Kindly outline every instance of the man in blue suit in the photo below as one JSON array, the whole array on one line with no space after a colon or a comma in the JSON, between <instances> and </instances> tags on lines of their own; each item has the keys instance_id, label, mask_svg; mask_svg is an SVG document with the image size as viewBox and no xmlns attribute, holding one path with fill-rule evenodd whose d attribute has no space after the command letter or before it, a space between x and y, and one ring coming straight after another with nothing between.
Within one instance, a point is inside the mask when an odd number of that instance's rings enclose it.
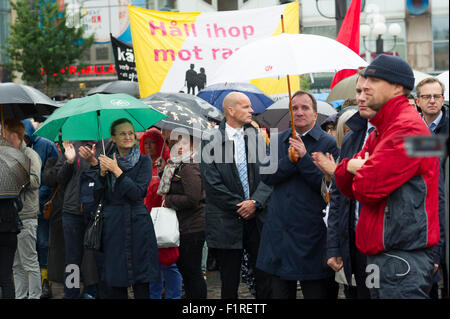
<instances>
[{"instance_id":1,"label":"man in blue suit","mask_svg":"<svg viewBox=\"0 0 450 319\"><path fill-rule=\"evenodd\" d=\"M311 156L312 152L331 153L336 159L338 152L335 139L322 130L317 123L317 102L311 94L303 91L297 91L292 98L295 130L298 134L297 139L291 138L291 130L284 131L271 138L271 143L277 138L278 146L278 154L271 154L271 162L278 163L277 171L273 174L261 174L261 180L266 184L274 187L271 199L269 200L266 220L262 231L260 247L256 267L272 275L271 281L272 289L272 298L291 299L296 299L297 282L299 279L304 299L310 299L329 298L333 299L337 298L338 286L334 279L334 272L326 265L326 228L323 218L323 210L326 204L321 195L321 185L323 174L314 164ZM294 150L297 161L290 155L290 147Z\"/></svg>"}]
</instances>

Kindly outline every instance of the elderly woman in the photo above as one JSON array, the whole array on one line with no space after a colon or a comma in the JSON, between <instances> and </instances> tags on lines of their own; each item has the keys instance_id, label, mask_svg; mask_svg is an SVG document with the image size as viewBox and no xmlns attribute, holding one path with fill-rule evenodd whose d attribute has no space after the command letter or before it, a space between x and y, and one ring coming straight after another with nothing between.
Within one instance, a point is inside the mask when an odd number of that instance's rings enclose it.
<instances>
[{"instance_id":1,"label":"elderly woman","mask_svg":"<svg viewBox=\"0 0 450 319\"><path fill-rule=\"evenodd\" d=\"M158 189L157 193L165 198L165 206L176 210L179 223L180 236L179 257L177 264L183 278L186 299L206 299L207 295L207 289L205 280L201 269L202 257L202 253L205 240L205 220L204 205L205 195L202 184L199 165L196 161L197 154L194 148L192 136L183 136L172 148L171 153L172 157L167 162Z\"/></svg>"},{"instance_id":2,"label":"elderly woman","mask_svg":"<svg viewBox=\"0 0 450 319\"><path fill-rule=\"evenodd\" d=\"M100 167L95 187L96 198L100 198L104 193L104 203L103 214L104 218L102 242L105 261L103 279L109 288L109 298L116 299L124 299L128 298L127 287L132 286L135 299L149 299L149 282L159 280L159 266L155 233L150 215L144 203L145 198L152 174L152 162L150 157L141 154L135 143L135 133L132 123L126 119L119 119L112 123L110 130L114 145L111 156L100 155L98 158Z\"/></svg>"}]
</instances>

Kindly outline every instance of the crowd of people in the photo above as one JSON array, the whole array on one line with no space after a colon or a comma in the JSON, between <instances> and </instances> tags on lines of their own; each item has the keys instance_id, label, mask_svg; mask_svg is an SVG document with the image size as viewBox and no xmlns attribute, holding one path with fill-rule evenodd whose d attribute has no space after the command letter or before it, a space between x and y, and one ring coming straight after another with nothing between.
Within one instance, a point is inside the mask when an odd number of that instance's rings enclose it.
<instances>
[{"instance_id":1,"label":"crowd of people","mask_svg":"<svg viewBox=\"0 0 450 319\"><path fill-rule=\"evenodd\" d=\"M0 199L0 286L2 298L51 298L51 282L64 283L64 298L127 299L130 286L136 299L207 299L207 285L202 267L205 245L214 251L220 275L222 299L237 299L243 262L256 299L296 299L299 285L305 299L338 299L339 284L343 284L346 298L356 299L415 298L438 298L438 283L442 274L446 284L445 257L445 157L416 157L406 154L404 138L411 136L448 135L448 108L444 104L444 85L435 78L424 79L415 87L417 96L408 100L414 87L414 77L411 67L400 57L380 55L364 71L359 69L354 100L341 110L333 120L319 125L317 103L313 95L302 90L292 95L293 118L292 129L270 135L253 121L251 101L244 93L230 92L223 101L224 118L199 145L193 136L170 140L170 134L153 127L139 134L128 119L117 119L110 127L111 138L104 141L67 141L55 143L32 134L39 124L31 120L6 119L4 141L22 151L31 161L30 182L19 198ZM150 211L158 206L175 209L179 224L180 246L165 248L158 247ZM103 214L102 245L100 250L87 249L84 245L85 231L100 202ZM80 269L83 288L70 284L74 264ZM42 213L44 204L52 199L53 212L47 220ZM267 147L268 162L257 156L262 146ZM209 149L208 160L197 160L203 149ZM269 162L276 163L276 172L265 171ZM269 152L271 142L278 146L276 152ZM447 286L440 295L446 297Z\"/></svg>"}]
</instances>

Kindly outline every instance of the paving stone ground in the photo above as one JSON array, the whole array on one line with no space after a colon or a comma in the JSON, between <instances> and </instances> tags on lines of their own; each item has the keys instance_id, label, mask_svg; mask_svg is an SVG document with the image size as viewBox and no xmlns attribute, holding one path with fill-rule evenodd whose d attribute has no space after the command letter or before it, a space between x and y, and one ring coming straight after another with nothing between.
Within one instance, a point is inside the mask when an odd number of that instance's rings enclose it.
<instances>
[{"instance_id":1,"label":"paving stone ground","mask_svg":"<svg viewBox=\"0 0 450 319\"><path fill-rule=\"evenodd\" d=\"M220 288L221 286L220 275L218 271L207 271L207 299L220 299ZM255 299L253 295L250 292L247 285L245 283L241 283L239 287L238 294L238 299ZM53 299L63 299L63 285L59 283L53 283L52 285ZM341 299L345 299L343 291L343 287L341 284L340 286L338 298ZM303 299L302 290L298 288L297 293L297 299ZM129 289L129 297L132 298L132 291L133 290Z\"/></svg>"}]
</instances>

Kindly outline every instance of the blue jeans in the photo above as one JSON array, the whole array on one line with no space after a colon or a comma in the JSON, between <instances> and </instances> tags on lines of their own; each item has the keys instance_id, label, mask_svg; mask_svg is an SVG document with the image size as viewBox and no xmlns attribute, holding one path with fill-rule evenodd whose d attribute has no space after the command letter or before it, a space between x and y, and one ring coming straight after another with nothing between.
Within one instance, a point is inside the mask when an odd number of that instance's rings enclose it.
<instances>
[{"instance_id":1,"label":"blue jeans","mask_svg":"<svg viewBox=\"0 0 450 319\"><path fill-rule=\"evenodd\" d=\"M76 215L68 213L63 213L62 219L65 244L65 266L67 270L67 265L73 264L77 265L80 270L81 268L82 260L84 252L84 244L83 246L85 229L87 225L84 215ZM80 298L80 288L68 288L66 285L66 279L68 275L73 274L70 272L64 272L64 299L76 299ZM89 294L95 296L95 285L84 287L84 292Z\"/></svg>"},{"instance_id":2,"label":"blue jeans","mask_svg":"<svg viewBox=\"0 0 450 319\"><path fill-rule=\"evenodd\" d=\"M165 281L166 290L165 293L165 299L181 299L182 281L182 277L178 269L176 264L174 264L167 266L160 264L161 270L161 281L156 282L152 282L149 284L150 288L150 299L161 299L164 282Z\"/></svg>"},{"instance_id":3,"label":"blue jeans","mask_svg":"<svg viewBox=\"0 0 450 319\"><path fill-rule=\"evenodd\" d=\"M49 244L49 221L44 218L42 214L38 214L37 240L37 248L39 264L45 268L46 268L47 264Z\"/></svg>"}]
</instances>

